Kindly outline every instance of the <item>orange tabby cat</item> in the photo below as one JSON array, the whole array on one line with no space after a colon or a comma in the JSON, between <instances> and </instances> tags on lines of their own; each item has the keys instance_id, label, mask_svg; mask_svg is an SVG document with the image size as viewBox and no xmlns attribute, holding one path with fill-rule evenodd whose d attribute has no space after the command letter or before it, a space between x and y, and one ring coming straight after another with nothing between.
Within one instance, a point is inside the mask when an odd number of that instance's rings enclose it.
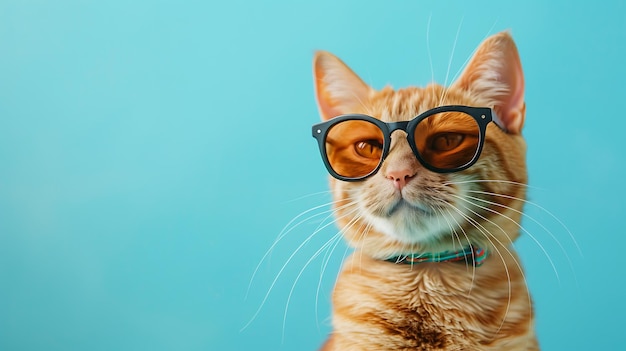
<instances>
[{"instance_id":1,"label":"orange tabby cat","mask_svg":"<svg viewBox=\"0 0 626 351\"><path fill-rule=\"evenodd\" d=\"M330 184L335 202L335 216L344 236L355 251L345 262L333 293L333 331L321 350L539 350L534 330L532 304L521 265L511 243L518 237L527 179L525 160L525 142L521 134L525 113L523 72L516 47L509 33L503 32L489 38L481 44L459 79L448 87L432 84L424 88L411 87L397 90L386 87L378 92L367 85L339 59L327 52L318 52L314 59L316 96L323 122L313 128L331 175ZM363 114L389 124L384 128ZM350 122L328 126L343 118ZM421 122L396 123L416 118ZM430 110L440 106L447 106L440 112ZM461 111L465 106L483 108Z\"/></svg>"}]
</instances>

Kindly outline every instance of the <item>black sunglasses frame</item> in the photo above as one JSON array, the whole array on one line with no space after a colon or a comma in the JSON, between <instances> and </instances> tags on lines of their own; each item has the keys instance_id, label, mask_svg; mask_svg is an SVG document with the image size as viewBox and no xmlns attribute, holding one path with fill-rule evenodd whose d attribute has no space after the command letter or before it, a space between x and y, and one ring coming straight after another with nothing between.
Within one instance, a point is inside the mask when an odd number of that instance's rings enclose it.
<instances>
[{"instance_id":1,"label":"black sunglasses frame","mask_svg":"<svg viewBox=\"0 0 626 351\"><path fill-rule=\"evenodd\" d=\"M426 168L437 173L451 173L464 170L476 163L482 151L484 144L487 126L492 121L502 130L506 132L505 128L491 108L483 107L474 107L459 105L447 105L437 107L424 112L408 121L394 122L388 123L367 115L361 114L351 114L341 115L320 123L313 125L312 130L312 136L317 140L320 152L325 166L330 174L335 178L339 180L351 182L363 180L377 173L388 155L391 142L391 133L397 130L404 130L407 134L407 140L414 154L420 163ZM422 159L415 144L414 133L418 124L427 117L444 112L461 112L469 115L473 117L479 127L479 143L475 154L470 161L463 165L452 169L444 169L435 167L429 164ZM335 125L348 120L361 120L369 122L380 128L383 133L384 138L383 143L383 150L380 161L376 168L366 175L352 178L339 175L333 169L328 159L326 151L326 138L329 130Z\"/></svg>"}]
</instances>

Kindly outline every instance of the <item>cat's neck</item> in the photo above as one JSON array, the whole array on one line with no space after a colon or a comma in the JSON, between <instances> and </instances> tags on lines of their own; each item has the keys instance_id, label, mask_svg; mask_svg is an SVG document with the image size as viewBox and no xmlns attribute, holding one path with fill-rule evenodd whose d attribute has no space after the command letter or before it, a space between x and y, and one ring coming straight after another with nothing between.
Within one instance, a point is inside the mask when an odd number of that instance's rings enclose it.
<instances>
[{"instance_id":1,"label":"cat's neck","mask_svg":"<svg viewBox=\"0 0 626 351\"><path fill-rule=\"evenodd\" d=\"M415 263L408 259L401 263L398 259L411 257L411 255L399 255L384 259L372 257L363 251L356 249L351 256L345 260L343 270L367 271L377 276L393 276L397 274L399 278L406 274L410 276L426 274L447 275L457 277L466 277L469 284L478 277L482 276L505 275L504 282L508 280L506 276L511 275L513 271L522 272L522 265L515 251L509 246L496 245L488 248L475 247L459 250L453 254L440 252L415 253ZM430 259L420 261L419 255ZM442 259L433 259L440 254ZM444 254L448 254L447 260Z\"/></svg>"}]
</instances>

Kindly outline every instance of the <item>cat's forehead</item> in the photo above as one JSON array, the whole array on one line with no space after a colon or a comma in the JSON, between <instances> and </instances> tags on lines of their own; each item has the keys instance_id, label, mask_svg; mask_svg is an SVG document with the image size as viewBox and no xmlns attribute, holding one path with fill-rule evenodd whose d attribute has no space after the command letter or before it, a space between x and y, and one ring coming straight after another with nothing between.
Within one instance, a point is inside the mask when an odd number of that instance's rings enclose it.
<instances>
[{"instance_id":1,"label":"cat's forehead","mask_svg":"<svg viewBox=\"0 0 626 351\"><path fill-rule=\"evenodd\" d=\"M368 114L387 122L396 122L409 120L422 113L438 106L454 104L462 104L467 103L463 95L454 90L436 84L432 84L425 87L411 87L394 90L389 87L384 88L371 98Z\"/></svg>"}]
</instances>

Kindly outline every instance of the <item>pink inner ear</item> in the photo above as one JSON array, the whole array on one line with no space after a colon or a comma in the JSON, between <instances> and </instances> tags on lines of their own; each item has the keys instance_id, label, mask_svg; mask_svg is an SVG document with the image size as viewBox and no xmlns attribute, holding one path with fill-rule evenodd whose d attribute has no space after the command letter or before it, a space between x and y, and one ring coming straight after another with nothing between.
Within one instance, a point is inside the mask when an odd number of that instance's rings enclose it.
<instances>
[{"instance_id":1,"label":"pink inner ear","mask_svg":"<svg viewBox=\"0 0 626 351\"><path fill-rule=\"evenodd\" d=\"M332 98L326 89L326 85L318 76L316 71L316 79L320 79L317 81L316 88L316 95L319 107L322 120L327 120L342 114L341 113L340 110L336 108L336 103L332 101Z\"/></svg>"},{"instance_id":2,"label":"pink inner ear","mask_svg":"<svg viewBox=\"0 0 626 351\"><path fill-rule=\"evenodd\" d=\"M516 46L508 32L502 32L487 39L481 44L462 75L453 85L469 91L481 98L491 102L500 120L509 133L519 134L523 127L525 115L524 88L524 81L522 67Z\"/></svg>"},{"instance_id":3,"label":"pink inner ear","mask_svg":"<svg viewBox=\"0 0 626 351\"><path fill-rule=\"evenodd\" d=\"M342 114L339 107L339 102L332 94L332 84L337 82L333 79L328 79L329 71L334 70L341 69L342 62L333 55L327 52L320 51L315 54L314 61L314 68L315 92L322 120L327 120Z\"/></svg>"},{"instance_id":4,"label":"pink inner ear","mask_svg":"<svg viewBox=\"0 0 626 351\"><path fill-rule=\"evenodd\" d=\"M523 74L520 60L514 44L511 39L511 45L505 48L505 62L500 73L509 89L507 94L499 99L501 104L496 105L496 110L499 114L499 116L509 132L517 134L521 133L525 117L524 84Z\"/></svg>"},{"instance_id":5,"label":"pink inner ear","mask_svg":"<svg viewBox=\"0 0 626 351\"><path fill-rule=\"evenodd\" d=\"M321 116L324 121L342 114L353 112L354 107L367 100L370 89L351 69L335 56L327 52L320 51L315 54L314 61L314 75L316 96Z\"/></svg>"}]
</instances>

